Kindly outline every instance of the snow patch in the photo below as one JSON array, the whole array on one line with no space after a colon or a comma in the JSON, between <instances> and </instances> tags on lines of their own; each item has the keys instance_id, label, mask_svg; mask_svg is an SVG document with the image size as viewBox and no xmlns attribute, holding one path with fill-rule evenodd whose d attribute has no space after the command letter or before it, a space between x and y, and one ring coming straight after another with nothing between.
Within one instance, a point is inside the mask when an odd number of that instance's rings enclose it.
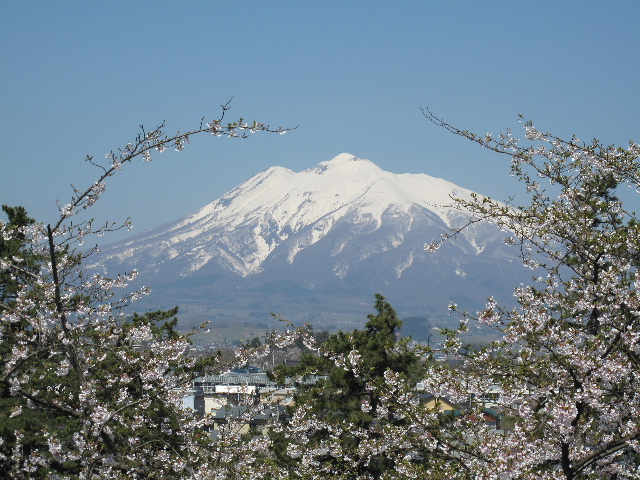
<instances>
[{"instance_id":1,"label":"snow patch","mask_svg":"<svg viewBox=\"0 0 640 480\"><path fill-rule=\"evenodd\" d=\"M406 259L395 267L396 277L400 278L403 272L413 264L414 258L414 250L412 250Z\"/></svg>"}]
</instances>

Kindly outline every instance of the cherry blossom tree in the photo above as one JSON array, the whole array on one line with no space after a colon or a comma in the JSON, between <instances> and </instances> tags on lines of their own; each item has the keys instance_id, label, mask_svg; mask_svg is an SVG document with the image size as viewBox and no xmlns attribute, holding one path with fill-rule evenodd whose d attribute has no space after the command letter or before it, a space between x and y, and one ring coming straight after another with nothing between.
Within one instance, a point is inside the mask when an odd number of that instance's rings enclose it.
<instances>
[{"instance_id":1,"label":"cherry blossom tree","mask_svg":"<svg viewBox=\"0 0 640 480\"><path fill-rule=\"evenodd\" d=\"M523 263L532 269L531 284L514 286L518 307L508 310L489 298L485 309L474 314L451 305L452 314L460 315L460 327L445 331L444 351L465 357L456 369L440 363L431 364L421 383L423 393L391 370L385 372L383 383L367 377L354 360L362 352L337 353L320 349L320 354L362 379L380 400L375 415L367 425L347 424L336 426L309 414L311 405L299 405L290 423L275 428L291 442L288 455L298 460L296 472L301 478L370 478L354 470L327 468L326 457L341 458L341 465L361 465L384 456L392 466L379 478L542 479L640 479L640 309L638 269L640 261L640 225L636 215L620 200L625 188L640 194L640 145L631 142L627 148L603 145L597 139L586 144L574 137L567 141L537 130L531 122L524 122L525 141L517 140L510 131L498 136L480 136L456 128L425 111L427 118L437 125L511 159L511 174L522 182L527 200L523 207L476 195L469 201L452 198L453 205L470 214L467 226L479 221L491 221L504 231L505 243L516 248ZM473 349L463 344L461 338L471 322L494 330L496 340L483 348ZM511 428L498 430L486 420L487 392L492 392L491 404ZM465 226L424 247L436 255L439 245L461 232ZM346 431L357 440L357 449L345 449L340 440ZM399 422L387 422L390 410ZM322 431L323 444L312 441ZM363 402L362 410L371 415L371 409ZM425 393L436 402L424 402Z\"/></svg>"},{"instance_id":2,"label":"cherry blossom tree","mask_svg":"<svg viewBox=\"0 0 640 480\"><path fill-rule=\"evenodd\" d=\"M447 348L458 351L461 346L459 335L470 321L494 329L499 338L485 348L467 352L462 375L435 368L424 384L429 388L462 399L494 388L500 392L503 411L515 417L514 431L493 437L468 433L473 442L459 442L474 448L459 457L477 476L484 478L638 478L640 474L640 307L637 270L640 263L640 226L636 214L625 207L619 196L627 187L640 194L640 145L631 142L627 148L603 145L597 140L584 144L576 137L566 140L538 131L531 122L524 122L526 146L509 132L496 137L476 135L457 129L426 111L427 118L439 126L511 159L511 174L521 180L530 199L525 206L513 206L478 196L471 201L456 200L456 205L474 215L470 222L489 220L505 231L505 243L518 248L524 264L532 268L535 276L530 285L520 285L515 291L519 308L503 309L490 298L485 309L477 314L461 313L461 329L448 335ZM434 251L444 239L426 246Z\"/></svg>"},{"instance_id":3,"label":"cherry blossom tree","mask_svg":"<svg viewBox=\"0 0 640 480\"><path fill-rule=\"evenodd\" d=\"M85 271L81 263L97 249L82 250L85 239L130 225L100 224L79 215L92 206L105 191L108 179L135 160L151 161L154 155L167 149L184 150L193 135L208 133L217 136L244 138L255 132L286 133L285 128L272 128L262 123L224 122L229 104L222 106L222 116L190 131L167 136L162 125L150 131L143 129L132 142L108 154L103 162L86 157L100 171L96 181L85 189L75 189L69 202L59 205L60 217L48 224L34 223L22 209L5 209L10 217L9 222L0 222L0 268L1 272L0 335L0 478L198 478L202 472L211 472L221 457L211 445L205 430L208 420L199 418L180 406L194 376L215 365L215 359L196 359L187 355L189 338L176 332L175 311L131 315L122 309L147 292L146 288L128 293L125 288L136 275L135 270L110 279Z\"/></svg>"}]
</instances>

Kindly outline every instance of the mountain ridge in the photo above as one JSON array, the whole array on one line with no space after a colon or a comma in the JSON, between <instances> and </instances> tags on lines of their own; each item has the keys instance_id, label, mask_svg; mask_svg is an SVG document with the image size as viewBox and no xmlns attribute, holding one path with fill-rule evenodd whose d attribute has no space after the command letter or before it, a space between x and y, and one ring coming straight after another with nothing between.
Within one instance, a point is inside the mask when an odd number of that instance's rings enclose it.
<instances>
[{"instance_id":1,"label":"mountain ridge","mask_svg":"<svg viewBox=\"0 0 640 480\"><path fill-rule=\"evenodd\" d=\"M306 319L320 314L323 310L338 313L362 311L376 292L391 297L400 308L412 315L444 315L447 303L463 296L473 308L481 306L488 295L509 298L517 280L525 278L515 266L515 254L503 242L504 233L486 221L471 225L433 254L425 252L424 245L468 221L468 214L452 206L452 196L470 199L474 192L426 174L396 174L382 170L372 162L347 154L341 154L299 173L282 167L272 167L252 177L212 202L181 218L104 248L93 268L107 275L134 267L139 270L141 281L159 293L161 300L190 305L196 309L214 309L223 304L254 311L260 308Z\"/></svg>"},{"instance_id":2,"label":"mountain ridge","mask_svg":"<svg viewBox=\"0 0 640 480\"><path fill-rule=\"evenodd\" d=\"M471 191L456 186L450 182L423 174L395 174L384 171L371 162L343 153L328 161L320 163L315 167L297 173L282 167L272 167L256 175L209 204L177 221L150 230L118 244L119 249L128 246L134 248L139 239L157 239L167 248L205 234L209 229L207 225L223 225L226 232L242 228L258 219L261 225L254 235L256 250L244 258L244 268L232 267L241 275L256 273L275 246L313 223L316 227L310 243L319 240L322 232L351 211L356 203L363 216L372 216L379 226L382 214L390 204L419 205L436 213L448 227L452 227L452 220L460 216L438 204L444 201L451 201L450 195L470 197ZM426 185L433 189L427 197L414 193ZM171 258L181 253L169 248L166 253ZM200 255L201 261L195 264L203 265L212 258ZM288 259L293 260L297 252L292 251ZM107 246L104 252L108 257L111 246ZM123 258L134 253L118 253ZM194 251L181 254L199 254ZM157 232L164 238L159 240Z\"/></svg>"}]
</instances>

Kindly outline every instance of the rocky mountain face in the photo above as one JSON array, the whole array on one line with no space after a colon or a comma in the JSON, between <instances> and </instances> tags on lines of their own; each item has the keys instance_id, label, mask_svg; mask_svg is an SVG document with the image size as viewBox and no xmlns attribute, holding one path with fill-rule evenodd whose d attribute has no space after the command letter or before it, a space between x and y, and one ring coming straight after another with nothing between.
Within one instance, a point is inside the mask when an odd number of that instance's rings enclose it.
<instances>
[{"instance_id":1,"label":"rocky mountain face","mask_svg":"<svg viewBox=\"0 0 640 480\"><path fill-rule=\"evenodd\" d=\"M470 310L478 309L489 295L510 302L513 287L531 275L522 269L514 251L502 243L505 234L486 222L474 224L434 253L424 252L424 245L466 221L466 214L452 207L451 197L470 198L472 192L444 180L421 174L396 174L384 171L371 162L345 153L300 173L276 166L260 173L194 213L103 249L93 268L110 275L135 268L140 272L139 281L152 288L153 294L140 306L152 308L180 305L187 317L237 317L238 321L255 319L273 312L295 321L306 321L340 327L342 319L360 316L363 323L370 312L374 294L381 292L402 314L435 318L446 316L446 307L451 300Z\"/></svg>"}]
</instances>

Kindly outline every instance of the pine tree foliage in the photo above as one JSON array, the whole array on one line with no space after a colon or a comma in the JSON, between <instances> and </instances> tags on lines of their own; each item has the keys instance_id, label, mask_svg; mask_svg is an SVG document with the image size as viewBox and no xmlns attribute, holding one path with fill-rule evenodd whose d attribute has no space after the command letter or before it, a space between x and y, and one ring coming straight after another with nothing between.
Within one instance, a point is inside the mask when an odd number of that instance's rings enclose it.
<instances>
[{"instance_id":1,"label":"pine tree foliage","mask_svg":"<svg viewBox=\"0 0 640 480\"><path fill-rule=\"evenodd\" d=\"M366 329L347 333L341 332L330 336L323 344L325 355L305 354L300 365L291 368L283 365L276 369L277 376L283 380L288 377L303 378L309 374L323 375L327 378L309 387L299 384L295 398L296 403L313 406L311 411L321 419L333 422L350 422L358 425L370 423L377 410L379 402L377 392L368 389L369 382L384 378L384 373L388 370L409 375L417 367L418 357L406 347L406 339L401 341L398 337L401 321L394 310L384 298L377 294L375 307L378 313L369 315ZM337 366L330 356L347 356L351 365L358 365L356 371ZM371 407L371 413L364 414L361 407L362 402L368 402Z\"/></svg>"},{"instance_id":2,"label":"pine tree foliage","mask_svg":"<svg viewBox=\"0 0 640 480\"><path fill-rule=\"evenodd\" d=\"M0 238L0 258L7 259L11 258L16 266L12 268L3 268L0 272L0 299L1 305L7 305L14 301L17 294L20 289L21 284L25 283L26 277L33 275L37 272L38 260L33 253L29 251L29 246L26 241L25 229L36 221L29 217L24 207L11 207L7 205L2 205L2 210L7 216L6 229L11 233Z\"/></svg>"},{"instance_id":3,"label":"pine tree foliage","mask_svg":"<svg viewBox=\"0 0 640 480\"><path fill-rule=\"evenodd\" d=\"M403 425L405 421L394 417L394 408L386 399L380 398L384 391L378 388L385 383L385 375L392 373L399 376L409 386L420 367L420 357L408 347L408 339L399 339L399 330L402 324L395 311L382 295L377 294L375 304L376 314L370 314L364 330L355 330L348 333L340 332L330 336L322 345L320 354L305 354L299 366L289 367L283 365L276 369L276 376L284 384L296 378L296 390L290 410L296 422L305 421L315 422L318 427L306 430L302 438L298 436L298 441L307 447L314 446L313 463L326 472L339 471L341 475L351 471L355 476L370 475L377 478L394 463L384 456L359 458L358 449L363 439L351 430L366 432L370 440L380 435L383 424ZM305 463L301 461L292 428L288 430L286 425L274 438L277 444L274 449L281 463L299 474ZM320 380L313 384L303 383L310 375L321 376ZM333 441L337 442L334 449L322 448ZM295 453L286 453L282 443L287 443L287 449Z\"/></svg>"}]
</instances>

